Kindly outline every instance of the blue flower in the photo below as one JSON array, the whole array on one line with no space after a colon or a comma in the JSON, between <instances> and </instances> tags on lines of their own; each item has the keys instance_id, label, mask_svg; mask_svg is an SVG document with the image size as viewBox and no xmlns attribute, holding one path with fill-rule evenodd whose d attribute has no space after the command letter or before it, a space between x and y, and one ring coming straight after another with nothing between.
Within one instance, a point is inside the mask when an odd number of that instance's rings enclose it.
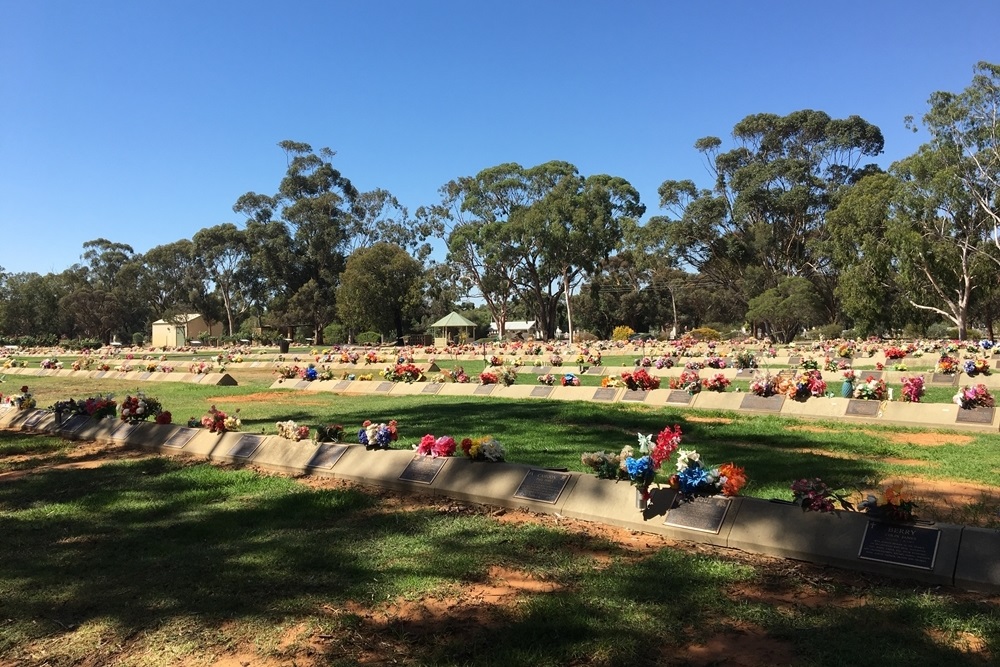
<instances>
[{"instance_id":1,"label":"blue flower","mask_svg":"<svg viewBox=\"0 0 1000 667\"><path fill-rule=\"evenodd\" d=\"M984 339L979 342L980 347L985 350L989 350L994 346L994 342L992 340Z\"/></svg>"},{"instance_id":2,"label":"blue flower","mask_svg":"<svg viewBox=\"0 0 1000 667\"><path fill-rule=\"evenodd\" d=\"M391 433L388 427L382 427L376 433L375 440L375 444L382 448L388 449L391 438Z\"/></svg>"},{"instance_id":3,"label":"blue flower","mask_svg":"<svg viewBox=\"0 0 1000 667\"><path fill-rule=\"evenodd\" d=\"M358 439L360 444L365 445L369 444L367 436L366 430L367 429L363 428L358 431Z\"/></svg>"},{"instance_id":4,"label":"blue flower","mask_svg":"<svg viewBox=\"0 0 1000 667\"><path fill-rule=\"evenodd\" d=\"M974 375L976 372L976 365L974 360L967 360L964 364L964 370L966 374L970 375Z\"/></svg>"},{"instance_id":5,"label":"blue flower","mask_svg":"<svg viewBox=\"0 0 1000 667\"><path fill-rule=\"evenodd\" d=\"M679 472L677 476L681 491L687 494L695 493L702 484L707 481L708 473L701 467L697 465L690 466Z\"/></svg>"},{"instance_id":6,"label":"blue flower","mask_svg":"<svg viewBox=\"0 0 1000 667\"><path fill-rule=\"evenodd\" d=\"M317 380L318 375L318 371L314 368L308 368L305 373L305 379L311 381Z\"/></svg>"}]
</instances>

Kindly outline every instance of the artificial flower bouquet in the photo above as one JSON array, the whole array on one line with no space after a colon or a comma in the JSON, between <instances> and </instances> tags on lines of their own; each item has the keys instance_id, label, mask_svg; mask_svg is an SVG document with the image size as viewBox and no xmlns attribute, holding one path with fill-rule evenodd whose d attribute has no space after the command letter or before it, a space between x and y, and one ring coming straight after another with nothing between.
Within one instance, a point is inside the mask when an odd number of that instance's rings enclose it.
<instances>
[{"instance_id":1,"label":"artificial flower bouquet","mask_svg":"<svg viewBox=\"0 0 1000 667\"><path fill-rule=\"evenodd\" d=\"M801 507L803 511L831 512L836 509L834 501L847 511L854 511L854 507L840 490L832 488L819 478L812 479L799 479L790 486L793 496L793 501Z\"/></svg>"},{"instance_id":2,"label":"artificial flower bouquet","mask_svg":"<svg viewBox=\"0 0 1000 667\"><path fill-rule=\"evenodd\" d=\"M701 392L702 386L700 376L696 370L683 370L679 377L671 378L668 383L668 387L673 390L681 390L686 391L691 394L695 394Z\"/></svg>"},{"instance_id":3,"label":"artificial flower bouquet","mask_svg":"<svg viewBox=\"0 0 1000 667\"><path fill-rule=\"evenodd\" d=\"M538 376L538 382L543 385L552 386L555 382L555 377L551 373L547 373Z\"/></svg>"},{"instance_id":4,"label":"artificial flower bouquet","mask_svg":"<svg viewBox=\"0 0 1000 667\"><path fill-rule=\"evenodd\" d=\"M571 373L566 373L561 379L561 386L580 386L581 382L579 377Z\"/></svg>"},{"instance_id":5,"label":"artificial flower bouquet","mask_svg":"<svg viewBox=\"0 0 1000 667\"><path fill-rule=\"evenodd\" d=\"M699 453L694 450L679 450L676 468L677 472L670 477L669 485L685 496L690 497L697 495L715 495L720 493L726 496L736 496L746 483L747 479L744 468L728 463L713 467L706 467Z\"/></svg>"},{"instance_id":6,"label":"artificial flower bouquet","mask_svg":"<svg viewBox=\"0 0 1000 667\"><path fill-rule=\"evenodd\" d=\"M482 371L479 376L480 384L485 385L498 384L498 376L496 372L490 371Z\"/></svg>"},{"instance_id":7,"label":"artificial flower bouquet","mask_svg":"<svg viewBox=\"0 0 1000 667\"><path fill-rule=\"evenodd\" d=\"M549 358L549 365L554 367L558 367L563 365L563 359L560 355L556 354L552 354Z\"/></svg>"},{"instance_id":8,"label":"artificial flower bouquet","mask_svg":"<svg viewBox=\"0 0 1000 667\"><path fill-rule=\"evenodd\" d=\"M83 401L84 410L87 415L96 420L108 417L114 418L117 414L117 404L112 395L108 394L104 396L89 397Z\"/></svg>"},{"instance_id":9,"label":"artificial flower bouquet","mask_svg":"<svg viewBox=\"0 0 1000 667\"><path fill-rule=\"evenodd\" d=\"M297 374L299 379L309 381L316 381L319 376L319 372L313 363L309 363L307 366L299 368Z\"/></svg>"},{"instance_id":10,"label":"artificial flower bouquet","mask_svg":"<svg viewBox=\"0 0 1000 667\"><path fill-rule=\"evenodd\" d=\"M409 383L424 381L424 376L423 371L412 363L402 363L388 367L380 373L387 380L393 382L402 382Z\"/></svg>"},{"instance_id":11,"label":"artificial flower bouquet","mask_svg":"<svg viewBox=\"0 0 1000 667\"><path fill-rule=\"evenodd\" d=\"M911 495L900 486L888 486L882 490L880 496L870 495L859 504L859 509L874 517L890 521L903 522L911 522L915 520L914 510L917 506Z\"/></svg>"},{"instance_id":12,"label":"artificial flower bouquet","mask_svg":"<svg viewBox=\"0 0 1000 667\"><path fill-rule=\"evenodd\" d=\"M754 395L767 398L774 395L779 392L779 387L777 379L769 373L765 373L754 378L749 385L749 391Z\"/></svg>"},{"instance_id":13,"label":"artificial flower bouquet","mask_svg":"<svg viewBox=\"0 0 1000 667\"><path fill-rule=\"evenodd\" d=\"M317 427L317 442L327 442L340 443L344 437L344 427L340 424L330 423Z\"/></svg>"},{"instance_id":14,"label":"artificial flower bouquet","mask_svg":"<svg viewBox=\"0 0 1000 667\"><path fill-rule=\"evenodd\" d=\"M643 356L645 357L636 358L634 364L636 367L645 368L651 367L653 364L653 360L647 356Z\"/></svg>"},{"instance_id":15,"label":"artificial flower bouquet","mask_svg":"<svg viewBox=\"0 0 1000 667\"><path fill-rule=\"evenodd\" d=\"M392 442L398 440L397 420L391 420L387 423L375 423L367 419L358 433L358 439L360 444L365 445L367 449L389 449Z\"/></svg>"},{"instance_id":16,"label":"artificial flower bouquet","mask_svg":"<svg viewBox=\"0 0 1000 667\"><path fill-rule=\"evenodd\" d=\"M34 409L37 405L36 401L30 392L28 385L20 386L20 394L11 397L10 401L18 410L27 410Z\"/></svg>"},{"instance_id":17,"label":"artificial flower bouquet","mask_svg":"<svg viewBox=\"0 0 1000 667\"><path fill-rule=\"evenodd\" d=\"M853 395L854 398L864 400L872 400L883 401L888 399L888 390L884 380L870 376L865 380L857 384L854 388Z\"/></svg>"},{"instance_id":18,"label":"artificial flower bouquet","mask_svg":"<svg viewBox=\"0 0 1000 667\"><path fill-rule=\"evenodd\" d=\"M819 370L813 369L800 374L793 378L783 380L779 382L779 389L782 394L793 400L804 401L811 397L817 397L824 396L826 392L827 386Z\"/></svg>"},{"instance_id":19,"label":"artificial flower bouquet","mask_svg":"<svg viewBox=\"0 0 1000 667\"><path fill-rule=\"evenodd\" d=\"M492 355L489 359L489 365L493 367L498 367L504 365L504 361L503 357Z\"/></svg>"},{"instance_id":20,"label":"artificial flower bouquet","mask_svg":"<svg viewBox=\"0 0 1000 667\"><path fill-rule=\"evenodd\" d=\"M642 456L636 458L633 453L623 450L621 464L631 481L639 491L643 502L647 504L651 496L649 488L655 479L656 473L678 448L682 437L681 427L675 425L673 429L666 427L656 436L638 434L639 449Z\"/></svg>"},{"instance_id":21,"label":"artificial flower bouquet","mask_svg":"<svg viewBox=\"0 0 1000 667\"><path fill-rule=\"evenodd\" d=\"M895 360L904 358L908 352L906 349L896 346L888 346L884 351L885 357L889 360Z\"/></svg>"},{"instance_id":22,"label":"artificial flower bouquet","mask_svg":"<svg viewBox=\"0 0 1000 667\"><path fill-rule=\"evenodd\" d=\"M819 370L820 364L816 359L812 358L805 358L800 362L799 366L803 369L809 371L815 370Z\"/></svg>"},{"instance_id":23,"label":"artificial flower bouquet","mask_svg":"<svg viewBox=\"0 0 1000 667\"><path fill-rule=\"evenodd\" d=\"M967 386L959 390L953 398L953 401L963 409L971 409L979 407L991 408L995 406L995 400L984 384L980 383L971 387Z\"/></svg>"},{"instance_id":24,"label":"artificial flower bouquet","mask_svg":"<svg viewBox=\"0 0 1000 667\"><path fill-rule=\"evenodd\" d=\"M426 434L414 448L418 455L437 457L448 457L453 455L456 450L456 443L453 437L449 436L441 436L436 438L431 434Z\"/></svg>"},{"instance_id":25,"label":"artificial flower bouquet","mask_svg":"<svg viewBox=\"0 0 1000 667\"><path fill-rule=\"evenodd\" d=\"M471 439L466 437L462 440L460 445L464 455L474 461L480 461L501 462L505 460L506 453L503 445L492 436L484 436L486 437Z\"/></svg>"},{"instance_id":26,"label":"artificial flower bouquet","mask_svg":"<svg viewBox=\"0 0 1000 667\"><path fill-rule=\"evenodd\" d=\"M630 390L647 390L658 389L660 386L660 379L652 376L642 367L632 372L622 372L621 379Z\"/></svg>"},{"instance_id":27,"label":"artificial flower bouquet","mask_svg":"<svg viewBox=\"0 0 1000 667\"><path fill-rule=\"evenodd\" d=\"M727 391L727 388L731 385L731 381L722 374L720 373L712 377L702 380L702 386L706 391L723 392Z\"/></svg>"},{"instance_id":28,"label":"artificial flower bouquet","mask_svg":"<svg viewBox=\"0 0 1000 667\"><path fill-rule=\"evenodd\" d=\"M735 355L735 364L738 369L747 369L756 368L757 366L756 356L753 351L746 349L742 349Z\"/></svg>"},{"instance_id":29,"label":"artificial flower bouquet","mask_svg":"<svg viewBox=\"0 0 1000 667\"><path fill-rule=\"evenodd\" d=\"M218 410L213 404L208 413L202 417L200 422L202 427L207 428L210 432L215 433L222 434L228 431L238 431L242 425L239 415L239 409L231 416L222 411Z\"/></svg>"},{"instance_id":30,"label":"artificial flower bouquet","mask_svg":"<svg viewBox=\"0 0 1000 667\"><path fill-rule=\"evenodd\" d=\"M162 405L158 399L139 392L135 396L127 395L121 404L119 412L122 421L133 422L145 421L152 418L158 423L163 423L158 418L163 412Z\"/></svg>"},{"instance_id":31,"label":"artificial flower bouquet","mask_svg":"<svg viewBox=\"0 0 1000 667\"><path fill-rule=\"evenodd\" d=\"M603 376L601 379L601 388L623 388L627 386L625 382L619 377L611 376Z\"/></svg>"},{"instance_id":32,"label":"artificial flower bouquet","mask_svg":"<svg viewBox=\"0 0 1000 667\"><path fill-rule=\"evenodd\" d=\"M925 392L925 381L922 375L921 376L905 377L901 378L902 388L902 401L907 402L919 403Z\"/></svg>"},{"instance_id":33,"label":"artificial flower bouquet","mask_svg":"<svg viewBox=\"0 0 1000 667\"><path fill-rule=\"evenodd\" d=\"M308 426L301 426L289 419L288 421L276 422L276 428L279 436L293 441L300 441L308 438L310 431Z\"/></svg>"},{"instance_id":34,"label":"artificial flower bouquet","mask_svg":"<svg viewBox=\"0 0 1000 667\"><path fill-rule=\"evenodd\" d=\"M657 358L654 362L654 367L658 369L668 369L674 367L674 361L672 357L668 356L662 356Z\"/></svg>"},{"instance_id":35,"label":"artificial flower bouquet","mask_svg":"<svg viewBox=\"0 0 1000 667\"><path fill-rule=\"evenodd\" d=\"M971 377L978 375L982 375L986 376L990 375L990 370L989 361L986 359L981 357L979 358L966 360L963 365L963 369L966 374Z\"/></svg>"},{"instance_id":36,"label":"artificial flower bouquet","mask_svg":"<svg viewBox=\"0 0 1000 667\"><path fill-rule=\"evenodd\" d=\"M709 368L721 370L727 368L727 361L724 357L718 356L713 356L707 358L705 362L705 366Z\"/></svg>"},{"instance_id":37,"label":"artificial flower bouquet","mask_svg":"<svg viewBox=\"0 0 1000 667\"><path fill-rule=\"evenodd\" d=\"M582 453L581 458L581 463L592 470L599 479L621 480L628 479L628 474L622 465L623 458L632 455L632 446L626 446L619 454L615 454L602 451Z\"/></svg>"}]
</instances>

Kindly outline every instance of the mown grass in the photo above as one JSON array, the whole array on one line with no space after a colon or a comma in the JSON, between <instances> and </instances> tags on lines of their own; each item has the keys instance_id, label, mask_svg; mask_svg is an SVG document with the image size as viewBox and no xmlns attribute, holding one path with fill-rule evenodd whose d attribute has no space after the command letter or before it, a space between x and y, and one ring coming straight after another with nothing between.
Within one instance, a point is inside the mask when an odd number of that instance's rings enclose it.
<instances>
[{"instance_id":1,"label":"mown grass","mask_svg":"<svg viewBox=\"0 0 1000 667\"><path fill-rule=\"evenodd\" d=\"M0 485L0 660L31 665L118 664L122 665L211 664L218 656L236 653L292 664L304 645L286 640L292 630L327 639L313 664L350 665L376 653L385 662L416 665L648 665L689 663L688 647L720 637L733 643L734 658L747 628L781 644L793 665L986 665L1000 648L1000 619L991 600L891 584L843 583L814 572L801 580L775 564L744 562L664 548L641 555L586 535L538 525L501 523L484 512L458 512L431 504L401 513L384 497L350 489L312 490L286 479L155 457L85 470L48 470ZM553 584L553 593L523 595L517 604L468 609L459 604L442 616L378 618L396 602L450 596L486 579L495 565ZM827 604L795 604L806 597L825 600ZM978 650L969 653L962 644L972 639Z\"/></svg>"}]
</instances>

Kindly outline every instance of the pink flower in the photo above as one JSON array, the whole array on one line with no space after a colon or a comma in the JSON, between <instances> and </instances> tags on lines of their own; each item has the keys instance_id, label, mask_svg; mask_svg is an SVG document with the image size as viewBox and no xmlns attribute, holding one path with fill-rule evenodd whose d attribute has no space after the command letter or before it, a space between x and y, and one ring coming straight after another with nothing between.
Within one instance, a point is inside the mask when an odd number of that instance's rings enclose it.
<instances>
[{"instance_id":1,"label":"pink flower","mask_svg":"<svg viewBox=\"0 0 1000 667\"><path fill-rule=\"evenodd\" d=\"M445 457L453 455L456 449L455 439L450 436L441 436L435 440L431 451L434 456L440 456Z\"/></svg>"},{"instance_id":2,"label":"pink flower","mask_svg":"<svg viewBox=\"0 0 1000 667\"><path fill-rule=\"evenodd\" d=\"M431 434L426 434L421 440L416 450L417 453L423 455L432 455L435 443L435 437Z\"/></svg>"}]
</instances>

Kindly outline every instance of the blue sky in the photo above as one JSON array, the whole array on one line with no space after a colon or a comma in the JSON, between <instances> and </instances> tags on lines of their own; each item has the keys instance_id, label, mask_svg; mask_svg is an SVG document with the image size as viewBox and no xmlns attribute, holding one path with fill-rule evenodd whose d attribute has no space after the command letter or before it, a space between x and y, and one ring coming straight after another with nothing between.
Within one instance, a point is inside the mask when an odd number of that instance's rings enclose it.
<instances>
[{"instance_id":1,"label":"blue sky","mask_svg":"<svg viewBox=\"0 0 1000 667\"><path fill-rule=\"evenodd\" d=\"M931 91L964 89L978 60L1000 62L1000 4L991 0L891 0L678 2L569 0L285 2L190 0L0 0L0 266L9 272L60 272L79 261L84 242L101 236L141 251L190 236L203 227L242 220L230 209L243 192L274 193L285 168L284 156L276 144L285 138L337 150L336 165L361 190L386 188L411 210L437 201L437 189L451 179L511 160L528 166L555 159L571 162L584 174L607 173L626 178L638 189L650 215L659 213L656 189L666 179L690 178L711 185L702 157L691 146L707 134L727 139L734 124L750 113L820 109L837 118L857 114L882 128L887 143L882 166L913 152L925 136L905 130L903 116L923 114Z\"/></svg>"}]
</instances>

